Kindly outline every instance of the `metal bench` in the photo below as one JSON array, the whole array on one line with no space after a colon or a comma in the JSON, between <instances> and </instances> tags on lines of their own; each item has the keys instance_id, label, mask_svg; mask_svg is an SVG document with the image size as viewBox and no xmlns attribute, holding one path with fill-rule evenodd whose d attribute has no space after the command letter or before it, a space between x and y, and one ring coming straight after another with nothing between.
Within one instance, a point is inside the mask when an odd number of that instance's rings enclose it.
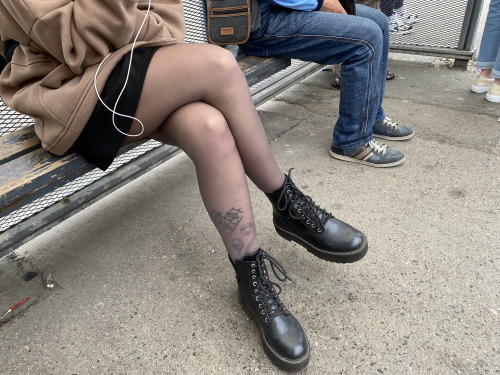
<instances>
[{"instance_id":1,"label":"metal bench","mask_svg":"<svg viewBox=\"0 0 500 375\"><path fill-rule=\"evenodd\" d=\"M122 148L118 156L108 170L104 171L95 168L78 154L71 154L60 157L51 154L42 149L39 140L34 131L31 118L12 111L0 101L0 257L7 254L29 240L92 203L96 200L164 162L180 151L178 148L162 144L153 140L143 141ZM318 68L316 64L272 58L260 58L244 54L235 46L229 46L237 60L248 81L255 104L259 105ZM184 4L186 27L186 42L199 43L206 43L205 0L186 0Z\"/></svg>"}]
</instances>

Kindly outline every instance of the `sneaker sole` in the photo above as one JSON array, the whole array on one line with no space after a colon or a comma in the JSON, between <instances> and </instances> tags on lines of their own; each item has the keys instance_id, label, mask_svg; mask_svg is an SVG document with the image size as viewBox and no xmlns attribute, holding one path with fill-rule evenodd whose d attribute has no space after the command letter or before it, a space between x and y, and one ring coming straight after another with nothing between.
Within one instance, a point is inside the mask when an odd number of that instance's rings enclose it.
<instances>
[{"instance_id":1,"label":"sneaker sole","mask_svg":"<svg viewBox=\"0 0 500 375\"><path fill-rule=\"evenodd\" d=\"M471 87L471 91L477 93L485 93L489 91L490 86L486 86L472 85Z\"/></svg>"},{"instance_id":2,"label":"sneaker sole","mask_svg":"<svg viewBox=\"0 0 500 375\"><path fill-rule=\"evenodd\" d=\"M404 140L406 140L412 138L414 135L414 133L409 134L411 135L397 137L384 135L373 133L373 137L389 140L399 141Z\"/></svg>"},{"instance_id":3,"label":"sneaker sole","mask_svg":"<svg viewBox=\"0 0 500 375\"><path fill-rule=\"evenodd\" d=\"M323 250L317 248L313 245L304 240L293 233L289 232L282 228L278 226L274 220L273 221L274 225L277 232L282 238L291 242L294 242L302 246L308 251L312 254L319 258L330 262L341 263L352 263L358 261L363 258L366 254L368 250L368 244L365 236L362 246L358 249L349 252L339 253L333 253Z\"/></svg>"},{"instance_id":4,"label":"sneaker sole","mask_svg":"<svg viewBox=\"0 0 500 375\"><path fill-rule=\"evenodd\" d=\"M500 103L500 96L498 95L485 94L487 95L485 97L487 101L496 103Z\"/></svg>"},{"instance_id":5,"label":"sneaker sole","mask_svg":"<svg viewBox=\"0 0 500 375\"><path fill-rule=\"evenodd\" d=\"M392 167L401 164L405 161L405 157L397 161L391 163L387 163L377 164L369 162L363 160L359 160L354 158L342 155L337 154L331 151L330 150L330 155L334 158L340 160L357 163L360 164L378 168Z\"/></svg>"},{"instance_id":6,"label":"sneaker sole","mask_svg":"<svg viewBox=\"0 0 500 375\"><path fill-rule=\"evenodd\" d=\"M309 364L310 358L310 347L309 342L306 336L308 350L306 355L302 358L298 360L290 360L284 357L275 351L269 344L266 339L262 326L258 324L258 318L254 316L250 310L245 305L240 299L240 304L242 308L247 315L255 324L259 331L263 345L264 350L269 359L278 367L282 370L289 372L297 372L305 368Z\"/></svg>"}]
</instances>

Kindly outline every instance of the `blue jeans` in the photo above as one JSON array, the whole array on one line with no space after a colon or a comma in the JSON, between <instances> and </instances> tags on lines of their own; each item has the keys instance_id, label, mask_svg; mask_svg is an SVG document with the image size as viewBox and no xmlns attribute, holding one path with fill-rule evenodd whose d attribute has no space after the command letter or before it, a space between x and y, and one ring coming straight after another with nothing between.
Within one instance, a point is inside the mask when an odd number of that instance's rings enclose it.
<instances>
[{"instance_id":1,"label":"blue jeans","mask_svg":"<svg viewBox=\"0 0 500 375\"><path fill-rule=\"evenodd\" d=\"M382 106L386 80L389 38L387 17L379 11L369 7L357 5L357 16L337 14L318 11L307 12L271 7L262 13L261 27L252 34L248 42L240 46L248 54L260 56L272 56L290 58L330 65L342 63L339 117L333 132L333 146L344 149L360 146L371 141L373 125L383 120L385 116Z\"/></svg>"},{"instance_id":2,"label":"blue jeans","mask_svg":"<svg viewBox=\"0 0 500 375\"><path fill-rule=\"evenodd\" d=\"M500 0L491 0L490 5L482 38L480 48L478 59L476 66L479 69L492 69L492 75L496 78L500 78Z\"/></svg>"}]
</instances>

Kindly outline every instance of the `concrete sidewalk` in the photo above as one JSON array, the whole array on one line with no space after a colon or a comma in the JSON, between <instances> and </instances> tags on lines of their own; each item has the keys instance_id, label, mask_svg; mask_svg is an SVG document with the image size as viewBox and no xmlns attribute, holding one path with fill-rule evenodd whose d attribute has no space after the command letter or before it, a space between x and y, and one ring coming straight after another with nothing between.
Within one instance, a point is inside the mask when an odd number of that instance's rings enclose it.
<instances>
[{"instance_id":1,"label":"concrete sidewalk","mask_svg":"<svg viewBox=\"0 0 500 375\"><path fill-rule=\"evenodd\" d=\"M266 198L251 185L257 225L264 248L279 260L298 284L284 283L282 299L303 324L312 345L311 364L302 374L491 374L500 372L499 286L500 282L499 167L500 105L484 101L484 96L469 92L473 74L433 64L433 58L391 54L390 68L398 77L387 84L385 111L400 123L414 126L417 136L406 142L387 142L405 153L407 160L402 166L383 170L335 160L328 155L332 125L336 121L339 93L329 87L331 72L320 71L259 108L275 154L284 171L293 166L293 181L319 204L366 233L370 247L367 256L357 264L343 265L324 262L276 235L271 222L271 208ZM201 204L192 163L182 154L103 199L0 260L0 315L12 304L29 295L31 300L0 322L0 374L280 374L264 355L255 327L238 306L234 274L221 243ZM42 286L41 274L54 276L55 288L47 289ZM40 274L28 282L21 277L29 270Z\"/></svg>"}]
</instances>

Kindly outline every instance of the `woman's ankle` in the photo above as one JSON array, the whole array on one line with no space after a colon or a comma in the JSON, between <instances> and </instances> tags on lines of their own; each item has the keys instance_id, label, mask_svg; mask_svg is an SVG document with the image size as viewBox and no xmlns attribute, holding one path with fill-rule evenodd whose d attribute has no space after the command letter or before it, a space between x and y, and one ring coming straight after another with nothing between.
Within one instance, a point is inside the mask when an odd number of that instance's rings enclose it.
<instances>
[{"instance_id":1,"label":"woman's ankle","mask_svg":"<svg viewBox=\"0 0 500 375\"><path fill-rule=\"evenodd\" d=\"M492 75L492 69L482 69L480 72L480 77L482 77L488 79L493 79L494 77Z\"/></svg>"},{"instance_id":2,"label":"woman's ankle","mask_svg":"<svg viewBox=\"0 0 500 375\"><path fill-rule=\"evenodd\" d=\"M257 254L261 249L258 245L255 249L247 251L236 251L238 252L232 251L230 253L228 249L230 259L233 264L237 261L241 261L246 259L251 258Z\"/></svg>"}]
</instances>

